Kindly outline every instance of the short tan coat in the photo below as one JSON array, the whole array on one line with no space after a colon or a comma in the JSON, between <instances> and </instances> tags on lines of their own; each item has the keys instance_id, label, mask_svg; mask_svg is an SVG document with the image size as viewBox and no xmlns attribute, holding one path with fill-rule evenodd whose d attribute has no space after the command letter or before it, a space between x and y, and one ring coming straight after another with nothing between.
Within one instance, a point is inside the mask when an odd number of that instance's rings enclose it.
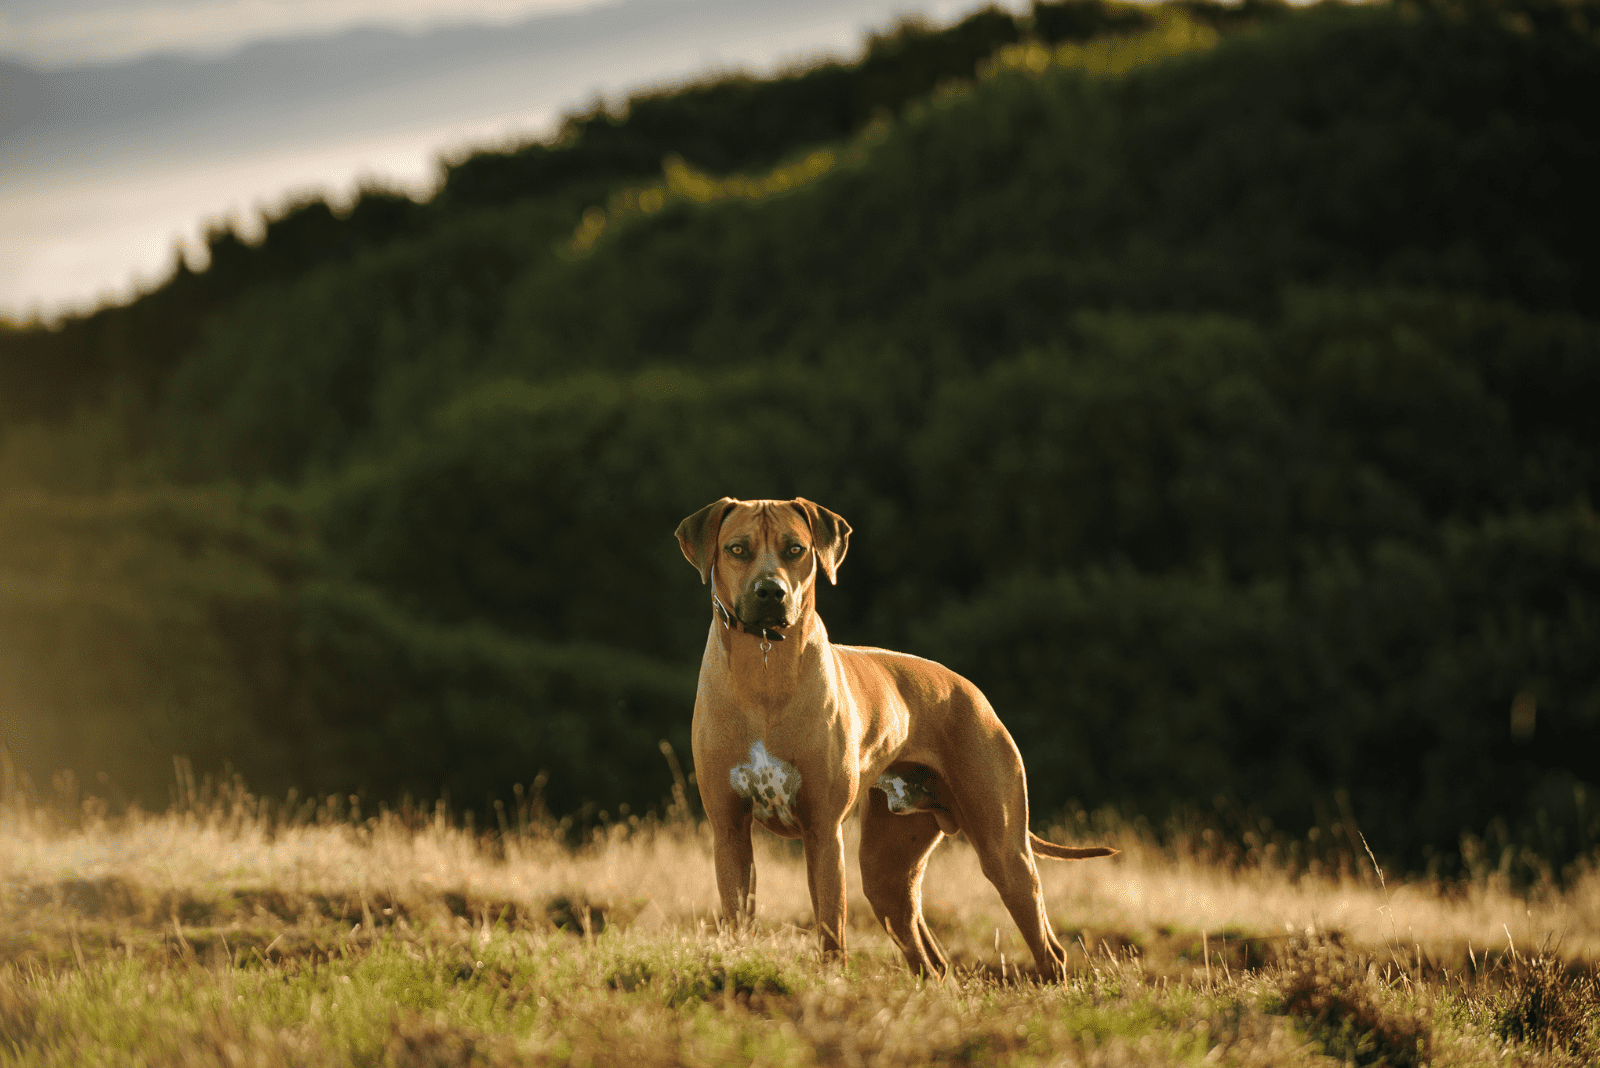
<instances>
[{"instance_id":1,"label":"short tan coat","mask_svg":"<svg viewBox=\"0 0 1600 1068\"><path fill-rule=\"evenodd\" d=\"M753 915L755 884L751 838L752 823L803 843L812 900L825 954L844 953L846 912L843 823L851 811L861 811L860 862L865 896L916 972L943 977L950 963L923 918L920 887L929 854L945 834L965 833L1045 975L1063 976L1066 953L1050 927L1034 861L1036 854L1065 859L1112 855L1107 847L1073 849L1049 843L1029 833L1025 772L1016 746L983 695L972 683L937 663L903 653L832 644L814 605L818 574L835 581L852 529L837 515L805 499L745 501L723 498L685 519L676 532L683 554L712 587L714 612L701 667L691 732L699 790L713 832L716 874L724 915L739 925Z\"/></svg>"}]
</instances>

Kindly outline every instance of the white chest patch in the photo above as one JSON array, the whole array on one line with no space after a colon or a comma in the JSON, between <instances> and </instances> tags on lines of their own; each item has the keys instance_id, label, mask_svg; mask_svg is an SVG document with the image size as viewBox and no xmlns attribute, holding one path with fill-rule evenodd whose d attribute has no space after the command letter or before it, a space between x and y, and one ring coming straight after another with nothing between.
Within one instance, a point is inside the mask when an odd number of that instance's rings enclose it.
<instances>
[{"instance_id":1,"label":"white chest patch","mask_svg":"<svg viewBox=\"0 0 1600 1068\"><path fill-rule=\"evenodd\" d=\"M891 812L897 814L909 814L918 810L933 800L933 796L922 783L910 781L901 775L884 773L874 785L885 792Z\"/></svg>"},{"instance_id":2,"label":"white chest patch","mask_svg":"<svg viewBox=\"0 0 1600 1068\"><path fill-rule=\"evenodd\" d=\"M794 807L801 783L800 773L794 765L769 754L763 742L757 740L751 747L749 759L746 763L734 766L730 771L730 782L735 793L752 801L757 819L777 818L786 825L798 825Z\"/></svg>"}]
</instances>

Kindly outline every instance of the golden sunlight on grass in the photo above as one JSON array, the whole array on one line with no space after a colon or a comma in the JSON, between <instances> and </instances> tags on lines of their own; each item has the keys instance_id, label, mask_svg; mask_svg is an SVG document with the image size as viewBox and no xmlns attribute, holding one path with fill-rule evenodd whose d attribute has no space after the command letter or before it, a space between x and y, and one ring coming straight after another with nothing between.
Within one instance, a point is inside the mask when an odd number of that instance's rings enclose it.
<instances>
[{"instance_id":1,"label":"golden sunlight on grass","mask_svg":"<svg viewBox=\"0 0 1600 1068\"><path fill-rule=\"evenodd\" d=\"M355 822L329 814L295 825L260 816L250 798L210 808L113 820L91 818L68 830L46 813L7 808L0 826L0 868L9 887L47 887L65 882L115 880L155 894L226 894L268 888L287 894L374 895L421 901L456 893L472 901L530 905L559 895L628 913L632 925L645 929L714 923L717 900L707 829L687 822L618 824L594 832L591 844L571 850L549 826L484 837L434 817L407 824L392 814ZM1341 877L1294 876L1274 868L1229 869L1135 838L1121 838L1116 859L1075 862L1039 861L1047 904L1058 927L1121 935L1136 942L1167 932L1231 932L1262 939L1311 930L1338 930L1359 943L1450 951L1558 941L1568 956L1600 960L1600 873L1580 874L1561 892L1546 888L1518 894L1493 878L1450 887L1391 879L1384 888L1370 866ZM1001 947L1012 961L1025 950L970 848L958 838L938 847L925 880L925 905L937 929L1001 932ZM800 848L757 831L759 905L764 925L810 927L811 909ZM849 844L852 927L868 933L874 928Z\"/></svg>"},{"instance_id":2,"label":"golden sunlight on grass","mask_svg":"<svg viewBox=\"0 0 1600 1068\"><path fill-rule=\"evenodd\" d=\"M1453 887L1379 880L1369 866L1338 878L1205 862L1126 832L1114 860L1041 864L1047 902L1077 969L1066 985L1037 984L1016 931L964 842L942 845L927 875L925 907L958 969L942 986L911 978L852 883L849 963L824 966L813 942L803 860L791 844L759 836L759 927L738 937L717 932L710 846L703 828L687 820L634 820L597 831L580 849L564 844L558 827L524 821L497 834L469 833L441 818L356 817L336 804L306 807L302 822L267 817L258 801L236 789L158 816L63 818L13 801L0 817L0 870L6 891L0 947L0 1064L436 1064L607 1063L622 1051L644 1064L979 1063L1314 1063L1322 1053L1358 1063L1565 1062L1593 1054L1600 998L1591 979L1600 948L1600 879L1591 873L1525 894L1486 878Z\"/></svg>"}]
</instances>

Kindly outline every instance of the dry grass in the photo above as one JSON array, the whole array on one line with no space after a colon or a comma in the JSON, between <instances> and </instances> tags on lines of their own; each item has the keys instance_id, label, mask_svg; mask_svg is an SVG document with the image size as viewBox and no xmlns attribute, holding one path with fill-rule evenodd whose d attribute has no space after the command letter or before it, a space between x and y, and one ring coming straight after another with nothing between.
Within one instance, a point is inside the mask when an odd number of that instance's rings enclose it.
<instances>
[{"instance_id":1,"label":"dry grass","mask_svg":"<svg viewBox=\"0 0 1600 1068\"><path fill-rule=\"evenodd\" d=\"M1414 1005L1395 1005L1388 989L1369 972L1371 963L1330 937L1316 935L1293 941L1284 955L1278 981L1279 1010L1302 1020L1330 1054L1359 1065L1386 1064L1399 1068L1412 1068L1432 1062L1432 1025L1427 1012Z\"/></svg>"},{"instance_id":2,"label":"dry grass","mask_svg":"<svg viewBox=\"0 0 1600 1068\"><path fill-rule=\"evenodd\" d=\"M929 920L958 964L958 977L939 987L910 978L858 893L852 893L849 964L825 968L814 949L803 863L790 844L759 836L760 928L737 939L717 933L710 845L703 829L686 820L616 824L574 850L548 825L477 836L440 819L356 818L327 804L298 823L271 818L243 791L227 791L163 816L97 817L92 807L76 827L16 803L1 809L0 1064L456 1064L1169 1063L1316 1064L1325 1055L1360 1064L1580 1063L1599 1054L1593 961L1600 958L1600 878L1592 873L1521 895L1491 877L1448 889L1426 883L1383 884L1353 865L1343 877L1294 875L1268 864L1222 866L1126 833L1115 860L1042 865L1046 897L1058 929L1075 944L1075 978L1063 985L1036 984L1016 930L964 842L942 846L927 875ZM1545 953L1511 954L1510 939Z\"/></svg>"}]
</instances>

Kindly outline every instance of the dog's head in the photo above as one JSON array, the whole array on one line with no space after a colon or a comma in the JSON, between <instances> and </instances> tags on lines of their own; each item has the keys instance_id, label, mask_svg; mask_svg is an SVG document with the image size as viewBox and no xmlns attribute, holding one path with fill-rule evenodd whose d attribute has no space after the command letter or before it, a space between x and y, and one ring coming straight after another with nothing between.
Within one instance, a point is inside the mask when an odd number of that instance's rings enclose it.
<instances>
[{"instance_id":1,"label":"dog's head","mask_svg":"<svg viewBox=\"0 0 1600 1068\"><path fill-rule=\"evenodd\" d=\"M819 569L832 584L847 550L851 527L840 516L806 499L742 501L724 497L683 520L676 532L683 555L700 571L703 583L717 580L712 593L747 627L783 628L795 624L814 604L815 580Z\"/></svg>"}]
</instances>

